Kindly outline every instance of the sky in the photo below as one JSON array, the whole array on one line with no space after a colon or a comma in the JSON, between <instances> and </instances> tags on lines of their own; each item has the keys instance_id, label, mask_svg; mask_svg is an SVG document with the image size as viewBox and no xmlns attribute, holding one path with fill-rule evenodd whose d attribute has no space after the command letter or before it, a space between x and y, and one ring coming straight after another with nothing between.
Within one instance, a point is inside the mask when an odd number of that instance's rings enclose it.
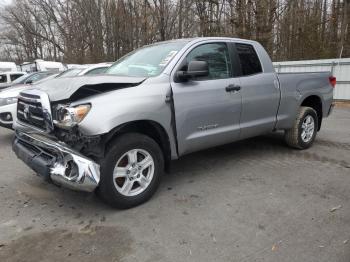
<instances>
[{"instance_id":1,"label":"sky","mask_svg":"<svg viewBox=\"0 0 350 262\"><path fill-rule=\"evenodd\" d=\"M0 0L0 7L4 6L12 2L12 0Z\"/></svg>"},{"instance_id":2,"label":"sky","mask_svg":"<svg viewBox=\"0 0 350 262\"><path fill-rule=\"evenodd\" d=\"M0 11L1 13L2 8L7 5L11 3L13 1L11 0L0 0ZM2 28L2 21L0 18L0 28Z\"/></svg>"}]
</instances>

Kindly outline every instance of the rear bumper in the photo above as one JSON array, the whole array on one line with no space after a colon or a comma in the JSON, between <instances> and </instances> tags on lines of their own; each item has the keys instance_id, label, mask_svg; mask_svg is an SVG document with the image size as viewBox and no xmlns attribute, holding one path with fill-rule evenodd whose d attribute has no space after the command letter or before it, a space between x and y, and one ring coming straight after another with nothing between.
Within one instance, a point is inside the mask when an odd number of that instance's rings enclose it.
<instances>
[{"instance_id":1,"label":"rear bumper","mask_svg":"<svg viewBox=\"0 0 350 262\"><path fill-rule=\"evenodd\" d=\"M75 190L91 192L98 186L100 179L100 169L98 164L70 148L64 144L47 137L43 134L33 133L29 133L17 131L16 136L13 142L13 150L18 157L37 173L46 179L51 180L56 184Z\"/></svg>"}]
</instances>

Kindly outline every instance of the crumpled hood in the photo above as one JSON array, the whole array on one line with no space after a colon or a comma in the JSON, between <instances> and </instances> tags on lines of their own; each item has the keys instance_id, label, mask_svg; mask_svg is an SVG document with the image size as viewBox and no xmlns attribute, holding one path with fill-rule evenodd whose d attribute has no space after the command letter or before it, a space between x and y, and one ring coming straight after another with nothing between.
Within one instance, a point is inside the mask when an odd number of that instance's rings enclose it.
<instances>
[{"instance_id":1,"label":"crumpled hood","mask_svg":"<svg viewBox=\"0 0 350 262\"><path fill-rule=\"evenodd\" d=\"M147 78L134 77L130 77L107 75L93 75L89 76L67 77L51 79L39 84L35 84L29 89L38 89L47 93L51 101L56 101L65 100L70 98L74 95L77 98L82 98L91 95L110 91L129 87L138 85L143 82ZM78 91L82 91L79 94Z\"/></svg>"}]
</instances>

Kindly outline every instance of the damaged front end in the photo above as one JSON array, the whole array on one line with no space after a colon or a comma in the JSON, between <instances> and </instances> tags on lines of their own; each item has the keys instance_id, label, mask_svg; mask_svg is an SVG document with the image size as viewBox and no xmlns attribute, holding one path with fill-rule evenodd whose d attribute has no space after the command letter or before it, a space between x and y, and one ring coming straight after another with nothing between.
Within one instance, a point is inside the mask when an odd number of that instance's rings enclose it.
<instances>
[{"instance_id":1,"label":"damaged front end","mask_svg":"<svg viewBox=\"0 0 350 262\"><path fill-rule=\"evenodd\" d=\"M13 143L13 150L19 158L23 161L38 174L49 180L51 180L56 184L64 186L68 188L83 191L91 192L98 186L100 179L100 174L99 165L92 160L84 156L59 142L37 133L27 133L19 131L16 131L16 137Z\"/></svg>"},{"instance_id":2,"label":"damaged front end","mask_svg":"<svg viewBox=\"0 0 350 262\"><path fill-rule=\"evenodd\" d=\"M92 191L98 186L100 179L100 168L95 159L100 159L104 154L104 142L103 134L91 136L82 133L79 127L80 123L91 110L91 104L87 103L80 104L76 102L88 97L119 89L136 86L143 82L145 78L137 78L106 76L95 76L93 77L80 77L72 79L54 79L20 93L17 104L17 121L13 124L17 134L13 144L13 149L17 156L36 172L57 184L73 189L84 191Z\"/></svg>"},{"instance_id":3,"label":"damaged front end","mask_svg":"<svg viewBox=\"0 0 350 262\"><path fill-rule=\"evenodd\" d=\"M65 129L54 125L56 120L51 116L56 115L51 112L52 108L48 96L43 92L36 90L29 90L19 96L18 101L17 112L18 120L15 124L16 136L13 142L13 150L19 158L37 173L59 185L61 185L72 189L91 192L98 186L100 178L100 172L98 164L81 152L100 154L97 149L100 137L86 137L81 134L75 125ZM89 148L95 148L90 152Z\"/></svg>"}]
</instances>

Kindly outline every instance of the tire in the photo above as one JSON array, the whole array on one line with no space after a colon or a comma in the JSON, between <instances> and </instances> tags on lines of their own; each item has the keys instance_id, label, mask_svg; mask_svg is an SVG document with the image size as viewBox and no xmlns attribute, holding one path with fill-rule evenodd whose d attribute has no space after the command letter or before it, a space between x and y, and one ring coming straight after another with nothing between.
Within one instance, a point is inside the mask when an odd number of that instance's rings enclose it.
<instances>
[{"instance_id":1,"label":"tire","mask_svg":"<svg viewBox=\"0 0 350 262\"><path fill-rule=\"evenodd\" d=\"M317 114L315 110L309 107L300 107L299 112L298 110L297 116L291 129L285 131L285 140L288 146L298 149L306 149L312 146L317 134L318 120ZM309 131L305 138L305 135L303 126L303 122L304 123L309 121L311 116L313 123L314 127L312 133L312 134ZM307 124L310 125L312 124Z\"/></svg>"},{"instance_id":2,"label":"tire","mask_svg":"<svg viewBox=\"0 0 350 262\"><path fill-rule=\"evenodd\" d=\"M100 160L100 171L101 174L100 183L96 193L102 198L102 200L113 207L120 209L127 209L141 204L149 200L156 191L160 183L161 177L164 171L164 160L162 151L157 143L149 137L138 133L128 133L120 136L112 141L106 150L105 158ZM141 171L140 166L147 166L147 162L154 162ZM136 163L134 168L132 163ZM135 161L129 159L137 159ZM122 170L117 172L114 170ZM113 177L118 173L117 177ZM125 174L125 178L121 176ZM130 188L129 184L133 184ZM118 165L118 169L115 169Z\"/></svg>"}]
</instances>

